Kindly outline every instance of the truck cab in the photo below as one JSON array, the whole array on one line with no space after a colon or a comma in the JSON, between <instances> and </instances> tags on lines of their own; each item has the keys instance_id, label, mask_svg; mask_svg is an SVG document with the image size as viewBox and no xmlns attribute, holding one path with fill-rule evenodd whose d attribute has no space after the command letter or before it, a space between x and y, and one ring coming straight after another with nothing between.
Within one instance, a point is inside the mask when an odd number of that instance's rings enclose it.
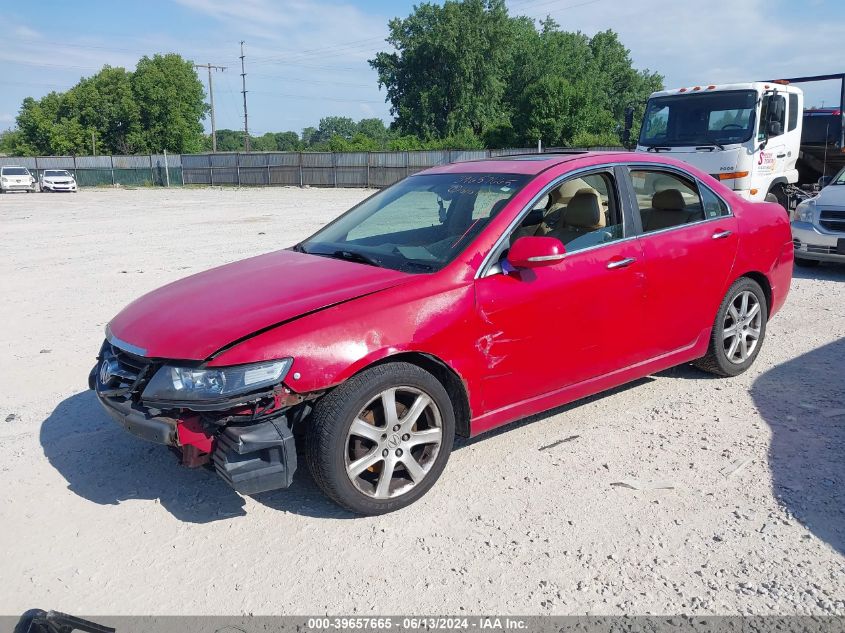
<instances>
[{"instance_id":1,"label":"truck cab","mask_svg":"<svg viewBox=\"0 0 845 633\"><path fill-rule=\"evenodd\" d=\"M796 166L801 147L803 92L796 87L775 82L751 82L745 83L688 87L655 92L649 97L636 150L644 152L666 152L710 174L749 201L775 201L787 208L788 200L785 187L798 182L799 176Z\"/></svg>"}]
</instances>

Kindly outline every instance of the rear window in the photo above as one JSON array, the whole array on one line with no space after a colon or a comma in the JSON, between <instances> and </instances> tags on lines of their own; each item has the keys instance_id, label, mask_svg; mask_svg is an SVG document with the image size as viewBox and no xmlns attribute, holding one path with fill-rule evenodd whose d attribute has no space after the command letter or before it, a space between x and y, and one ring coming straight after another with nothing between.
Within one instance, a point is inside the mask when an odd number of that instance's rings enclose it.
<instances>
[{"instance_id":1,"label":"rear window","mask_svg":"<svg viewBox=\"0 0 845 633\"><path fill-rule=\"evenodd\" d=\"M3 167L1 171L2 175L14 175L16 176L29 175L29 171L25 168L19 167Z\"/></svg>"}]
</instances>

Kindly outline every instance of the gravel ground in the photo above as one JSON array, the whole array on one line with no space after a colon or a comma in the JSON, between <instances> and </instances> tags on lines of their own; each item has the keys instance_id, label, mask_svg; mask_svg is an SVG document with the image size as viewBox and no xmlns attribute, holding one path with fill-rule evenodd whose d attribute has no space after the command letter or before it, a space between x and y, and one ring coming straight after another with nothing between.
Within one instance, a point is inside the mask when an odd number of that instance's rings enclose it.
<instances>
[{"instance_id":1,"label":"gravel ground","mask_svg":"<svg viewBox=\"0 0 845 633\"><path fill-rule=\"evenodd\" d=\"M130 437L107 418L85 387L107 320L133 298L164 283L222 263L292 244L368 194L365 190L239 189L84 191L78 194L0 196L2 266L0 438L5 454L0 466L0 545L3 555L0 613L17 614L34 607L86 614L547 613L845 614L845 266L798 271L787 306L772 320L763 352L752 370L735 379L713 379L689 367L677 368L475 440L460 442L438 484L422 501L402 511L378 518L354 518L325 501L303 467L290 490L241 499L211 472L182 469L168 450Z\"/></svg>"}]
</instances>

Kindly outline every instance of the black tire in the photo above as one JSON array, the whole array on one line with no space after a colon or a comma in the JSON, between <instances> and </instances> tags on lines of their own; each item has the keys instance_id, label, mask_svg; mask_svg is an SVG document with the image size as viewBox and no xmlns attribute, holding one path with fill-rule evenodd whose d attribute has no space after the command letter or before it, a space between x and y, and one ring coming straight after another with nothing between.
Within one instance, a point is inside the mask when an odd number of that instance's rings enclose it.
<instances>
[{"instance_id":1,"label":"black tire","mask_svg":"<svg viewBox=\"0 0 845 633\"><path fill-rule=\"evenodd\" d=\"M796 266L805 267L810 268L818 266L820 264L820 260L805 259L803 258L795 257L794 262Z\"/></svg>"},{"instance_id":2,"label":"black tire","mask_svg":"<svg viewBox=\"0 0 845 633\"><path fill-rule=\"evenodd\" d=\"M738 375L744 372L754 363L764 342L768 317L768 308L765 295L759 284L750 278L742 277L735 282L728 291L719 307L712 330L709 347L706 355L694 362L694 365L703 370L722 377L730 377ZM730 318L729 311L733 303L745 292L751 292L756 298L760 313L759 336L753 349L746 359L739 362L730 360L726 349L725 324Z\"/></svg>"},{"instance_id":3,"label":"black tire","mask_svg":"<svg viewBox=\"0 0 845 633\"><path fill-rule=\"evenodd\" d=\"M785 212L789 213L788 203L788 199L785 191L783 185L778 184L773 186L766 196L766 201L778 204L784 208Z\"/></svg>"},{"instance_id":4,"label":"black tire","mask_svg":"<svg viewBox=\"0 0 845 633\"><path fill-rule=\"evenodd\" d=\"M372 516L397 510L418 500L434 485L445 467L452 449L455 431L455 415L453 406L443 385L432 375L418 366L403 361L375 366L362 372L334 389L318 401L306 433L306 461L316 483L326 495L339 505L358 514ZM349 428L360 412L386 390L405 386L418 390L431 398L440 415L441 440L438 451L425 475L406 492L389 498L375 498L359 489L347 473L346 459L350 451L348 440Z\"/></svg>"}]
</instances>

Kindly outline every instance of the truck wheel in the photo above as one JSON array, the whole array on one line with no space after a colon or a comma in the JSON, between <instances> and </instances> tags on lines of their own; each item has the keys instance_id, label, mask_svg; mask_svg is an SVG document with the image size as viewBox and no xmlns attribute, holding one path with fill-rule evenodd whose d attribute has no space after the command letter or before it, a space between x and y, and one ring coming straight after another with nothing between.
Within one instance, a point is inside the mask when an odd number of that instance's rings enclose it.
<instances>
[{"instance_id":1,"label":"truck wheel","mask_svg":"<svg viewBox=\"0 0 845 633\"><path fill-rule=\"evenodd\" d=\"M819 260L806 259L797 257L795 257L794 260L795 265L802 267L815 267L821 264Z\"/></svg>"},{"instance_id":2,"label":"truck wheel","mask_svg":"<svg viewBox=\"0 0 845 633\"><path fill-rule=\"evenodd\" d=\"M733 284L720 305L712 330L710 344L706 355L693 363L700 369L717 375L726 377L739 375L748 369L754 362L764 341L768 316L766 298L759 284L750 278L742 277Z\"/></svg>"},{"instance_id":3,"label":"truck wheel","mask_svg":"<svg viewBox=\"0 0 845 633\"><path fill-rule=\"evenodd\" d=\"M378 515L405 507L423 496L434 484L444 469L453 445L455 425L454 409L445 388L436 378L416 365L399 362L376 366L364 371L339 386L318 401L306 437L306 460L316 483L336 503L358 514Z\"/></svg>"},{"instance_id":4,"label":"truck wheel","mask_svg":"<svg viewBox=\"0 0 845 633\"><path fill-rule=\"evenodd\" d=\"M773 186L766 196L766 201L781 205L787 213L789 212L788 203L788 198L782 184L778 184Z\"/></svg>"}]
</instances>

